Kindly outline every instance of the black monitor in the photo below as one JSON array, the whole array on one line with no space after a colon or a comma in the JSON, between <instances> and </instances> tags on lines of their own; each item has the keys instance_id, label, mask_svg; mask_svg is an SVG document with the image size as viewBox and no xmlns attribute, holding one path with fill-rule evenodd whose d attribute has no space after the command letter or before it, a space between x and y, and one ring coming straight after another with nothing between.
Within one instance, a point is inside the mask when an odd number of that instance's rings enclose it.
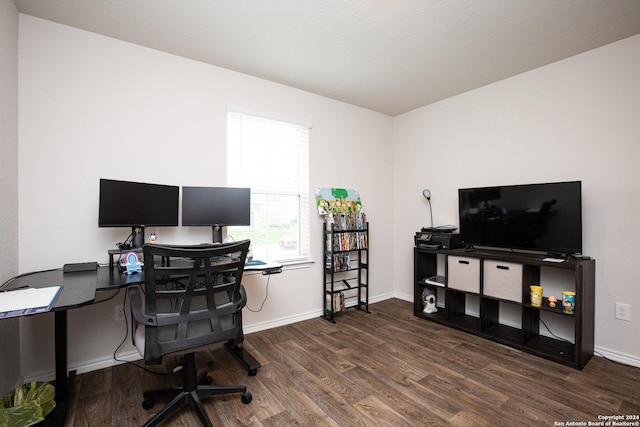
<instances>
[{"instance_id":1,"label":"black monitor","mask_svg":"<svg viewBox=\"0 0 640 427\"><path fill-rule=\"evenodd\" d=\"M212 226L213 242L222 243L222 226L250 226L250 188L220 187L189 187L182 187L182 226Z\"/></svg>"},{"instance_id":2,"label":"black monitor","mask_svg":"<svg viewBox=\"0 0 640 427\"><path fill-rule=\"evenodd\" d=\"M98 222L99 227L132 227L133 247L141 247L144 243L144 226L178 226L179 198L179 186L174 186L104 179L100 179L99 213Z\"/></svg>"}]
</instances>

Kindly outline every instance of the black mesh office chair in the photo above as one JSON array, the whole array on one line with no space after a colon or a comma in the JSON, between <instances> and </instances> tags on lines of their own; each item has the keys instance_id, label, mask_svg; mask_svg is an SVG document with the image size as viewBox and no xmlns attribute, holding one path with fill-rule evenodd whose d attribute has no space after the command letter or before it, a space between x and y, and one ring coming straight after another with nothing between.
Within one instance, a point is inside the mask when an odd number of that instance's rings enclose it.
<instances>
[{"instance_id":1,"label":"black mesh office chair","mask_svg":"<svg viewBox=\"0 0 640 427\"><path fill-rule=\"evenodd\" d=\"M241 242L216 245L182 246L167 246L148 244L143 247L144 261L144 305L141 289L137 287L128 290L133 318L133 342L147 364L161 364L163 356L172 353L184 353L183 386L175 389L144 391L143 408L150 409L155 402L155 398L172 398L170 403L144 425L149 426L155 425L188 403L196 412L203 425L212 426L200 399L209 396L231 393L242 393L242 402L246 404L252 400L244 385L224 386L208 385L206 381L199 381L196 369L194 350L210 344L224 342L234 345L242 344L243 338L241 310L246 303L246 294L241 283L244 266L250 242L246 240Z\"/></svg>"}]
</instances>

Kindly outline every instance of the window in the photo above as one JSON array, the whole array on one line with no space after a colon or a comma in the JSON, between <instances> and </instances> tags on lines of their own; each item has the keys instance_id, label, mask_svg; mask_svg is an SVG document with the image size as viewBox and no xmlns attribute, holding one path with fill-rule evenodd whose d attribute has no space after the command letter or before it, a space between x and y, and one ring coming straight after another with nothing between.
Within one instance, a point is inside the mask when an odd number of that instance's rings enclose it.
<instances>
[{"instance_id":1,"label":"window","mask_svg":"<svg viewBox=\"0 0 640 427\"><path fill-rule=\"evenodd\" d=\"M227 234L235 240L247 239L251 239L253 256L257 259L282 262L309 259L309 170L308 166L309 126L227 110L227 185L231 187L251 187L251 227L228 227Z\"/></svg>"}]
</instances>

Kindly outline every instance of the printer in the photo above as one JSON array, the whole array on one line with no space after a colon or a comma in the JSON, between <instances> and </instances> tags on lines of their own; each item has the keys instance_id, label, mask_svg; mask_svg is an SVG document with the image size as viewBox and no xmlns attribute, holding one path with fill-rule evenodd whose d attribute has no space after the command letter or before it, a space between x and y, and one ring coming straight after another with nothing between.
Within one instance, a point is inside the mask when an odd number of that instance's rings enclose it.
<instances>
[{"instance_id":1,"label":"printer","mask_svg":"<svg viewBox=\"0 0 640 427\"><path fill-rule=\"evenodd\" d=\"M461 238L459 233L454 233L457 227L449 226L422 228L420 232L416 232L414 239L416 247L421 247L437 249L454 249L460 247L462 243Z\"/></svg>"}]
</instances>

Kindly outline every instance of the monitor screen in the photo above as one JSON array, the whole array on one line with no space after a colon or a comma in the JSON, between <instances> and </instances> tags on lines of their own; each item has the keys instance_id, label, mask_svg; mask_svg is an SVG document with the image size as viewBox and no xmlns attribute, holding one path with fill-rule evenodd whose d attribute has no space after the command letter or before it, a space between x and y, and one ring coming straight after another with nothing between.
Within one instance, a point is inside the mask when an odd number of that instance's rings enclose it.
<instances>
[{"instance_id":1,"label":"monitor screen","mask_svg":"<svg viewBox=\"0 0 640 427\"><path fill-rule=\"evenodd\" d=\"M250 188L221 187L182 187L182 226L250 226Z\"/></svg>"},{"instance_id":2,"label":"monitor screen","mask_svg":"<svg viewBox=\"0 0 640 427\"><path fill-rule=\"evenodd\" d=\"M179 199L179 186L174 186L133 182L104 179L100 179L99 208L99 227L133 227L156 226L178 226Z\"/></svg>"},{"instance_id":3,"label":"monitor screen","mask_svg":"<svg viewBox=\"0 0 640 427\"><path fill-rule=\"evenodd\" d=\"M529 250L545 252L572 253L582 253L582 243L581 181L551 183L459 189L459 215L461 236L464 243L471 245Z\"/></svg>"}]
</instances>

